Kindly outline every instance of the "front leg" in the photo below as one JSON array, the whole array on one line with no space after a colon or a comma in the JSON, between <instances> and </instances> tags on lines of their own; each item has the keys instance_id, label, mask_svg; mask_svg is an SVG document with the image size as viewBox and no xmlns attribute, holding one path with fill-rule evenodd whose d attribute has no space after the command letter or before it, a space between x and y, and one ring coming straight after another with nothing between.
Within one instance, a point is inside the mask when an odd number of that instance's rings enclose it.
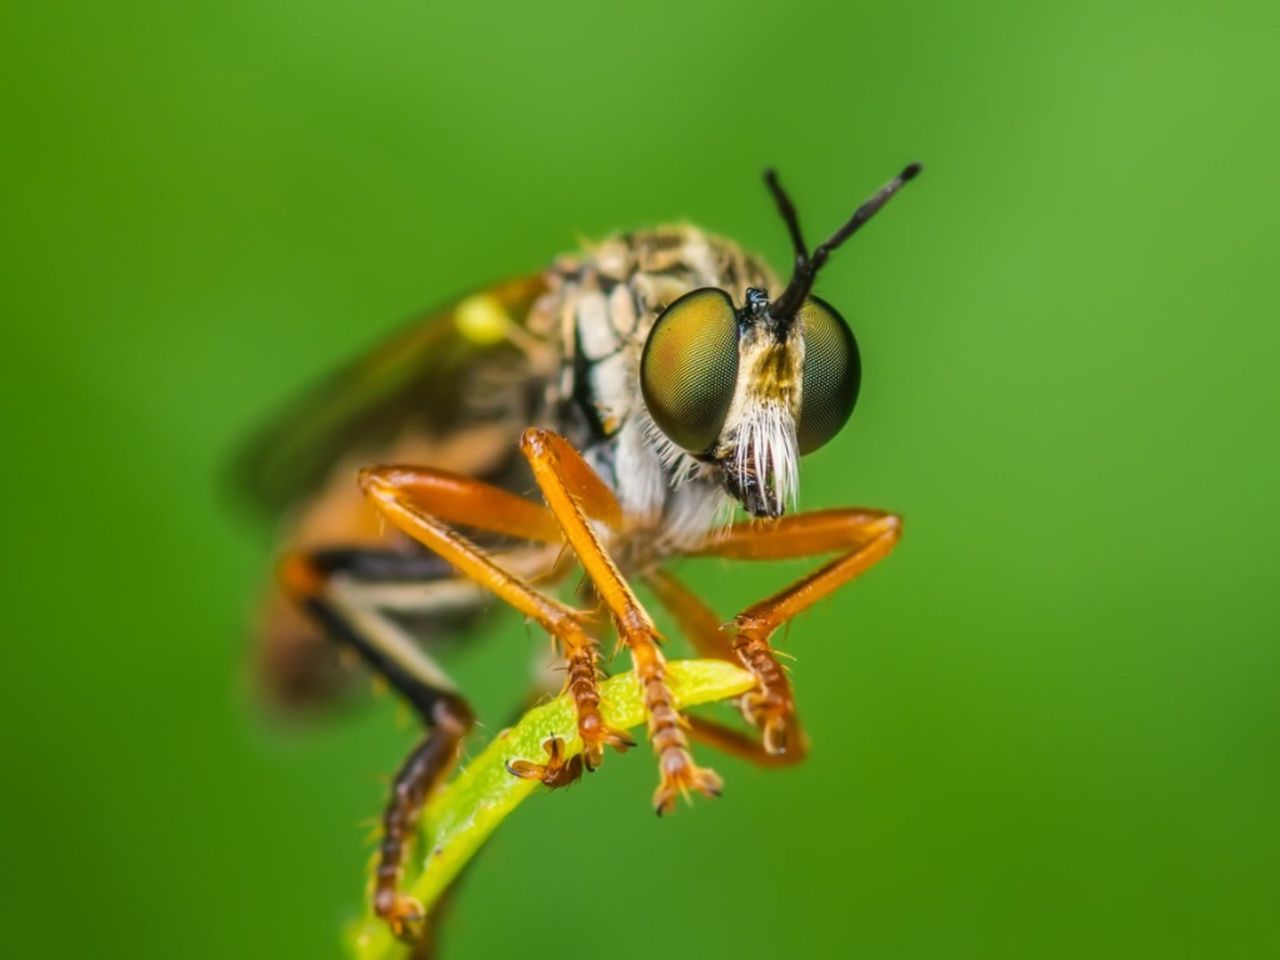
<instances>
[{"instance_id":1,"label":"front leg","mask_svg":"<svg viewBox=\"0 0 1280 960\"><path fill-rule=\"evenodd\" d=\"M647 573L645 581L663 607L671 614L699 656L739 663L738 651L723 622L707 604L667 570L658 569ZM807 754L808 742L793 711L784 751L779 752L766 749L762 739L697 715L687 717L689 734L695 740L763 767L789 766L801 762ZM753 719L752 705L760 690L767 689L780 701L789 703L791 699L789 679L779 665L777 671L768 671L767 680L762 680L762 673L756 671L757 687L743 695L739 702L748 721Z\"/></svg>"},{"instance_id":2,"label":"front leg","mask_svg":"<svg viewBox=\"0 0 1280 960\"><path fill-rule=\"evenodd\" d=\"M650 741L659 759L660 783L654 795L654 808L660 816L673 810L677 797L692 789L709 796L719 796L723 783L714 771L696 766L689 752L684 719L678 712L665 679L665 660L658 644L659 637L653 622L590 526L588 515L616 529L623 523L622 511L611 491L566 440L549 431L531 427L522 435L521 446L546 501L604 603L612 614L620 636L629 648L643 688Z\"/></svg>"},{"instance_id":3,"label":"front leg","mask_svg":"<svg viewBox=\"0 0 1280 960\"><path fill-rule=\"evenodd\" d=\"M739 661L756 676L759 688L743 698L743 708L749 720L761 728L765 750L774 755L785 754L796 738L793 728L794 705L789 682L768 641L776 629L861 574L887 555L901 537L902 520L898 515L878 510L848 508L793 515L768 524L751 521L735 525L691 552L695 555L751 560L767 560L803 557L841 550L843 554L772 596L743 610L735 618L732 648Z\"/></svg>"}]
</instances>

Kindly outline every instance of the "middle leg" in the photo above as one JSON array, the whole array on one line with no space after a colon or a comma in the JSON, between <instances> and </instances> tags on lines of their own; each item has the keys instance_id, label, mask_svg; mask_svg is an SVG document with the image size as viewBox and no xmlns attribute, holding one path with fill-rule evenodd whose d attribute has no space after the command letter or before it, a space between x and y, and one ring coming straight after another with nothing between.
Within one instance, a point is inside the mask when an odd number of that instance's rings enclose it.
<instances>
[{"instance_id":1,"label":"middle leg","mask_svg":"<svg viewBox=\"0 0 1280 960\"><path fill-rule=\"evenodd\" d=\"M427 468L383 467L361 471L359 484L377 508L397 527L448 562L454 568L542 626L558 642L567 662L567 691L574 699L587 769L600 765L605 745L624 750L633 743L624 733L607 728L600 714L597 681L599 673L598 644L579 613L498 565L493 558L452 528L446 521L542 543L557 543L562 538L554 517L543 507L485 483ZM550 780L560 780L561 772L550 764L544 772Z\"/></svg>"}]
</instances>

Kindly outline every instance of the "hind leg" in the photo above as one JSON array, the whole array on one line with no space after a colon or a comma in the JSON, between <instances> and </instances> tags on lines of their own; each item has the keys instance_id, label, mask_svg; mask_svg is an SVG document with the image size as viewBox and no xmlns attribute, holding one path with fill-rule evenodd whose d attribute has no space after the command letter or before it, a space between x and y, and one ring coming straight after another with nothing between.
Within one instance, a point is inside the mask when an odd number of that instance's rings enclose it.
<instances>
[{"instance_id":1,"label":"hind leg","mask_svg":"<svg viewBox=\"0 0 1280 960\"><path fill-rule=\"evenodd\" d=\"M384 588L392 581L362 583L354 576L360 563L375 557L369 550L296 554L286 559L281 572L286 590L332 639L355 653L373 674L381 678L414 708L426 732L397 771L384 812L373 896L374 909L399 936L419 934L413 927L426 916L420 904L398 892L404 860L425 799L452 769L463 739L475 723L471 709L444 672L370 599L361 594L361 587ZM422 558L388 551L375 558L385 571L396 573L398 583L430 589L438 585L455 586L454 580L411 580L425 572L415 568ZM333 563L340 554L348 554L351 562Z\"/></svg>"}]
</instances>

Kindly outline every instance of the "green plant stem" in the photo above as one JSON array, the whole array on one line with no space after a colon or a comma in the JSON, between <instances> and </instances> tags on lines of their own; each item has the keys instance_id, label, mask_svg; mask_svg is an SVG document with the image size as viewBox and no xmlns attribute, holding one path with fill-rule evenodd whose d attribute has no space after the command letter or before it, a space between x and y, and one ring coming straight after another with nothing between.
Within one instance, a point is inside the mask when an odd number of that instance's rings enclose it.
<instances>
[{"instance_id":1,"label":"green plant stem","mask_svg":"<svg viewBox=\"0 0 1280 960\"><path fill-rule=\"evenodd\" d=\"M515 726L502 732L451 782L432 797L423 813L420 835L421 848L429 851L420 873L408 881L407 891L429 910L476 851L517 805L541 786L535 781L517 778L508 772L505 764L514 759L545 761L544 741L553 736L563 740L567 758L582 752L572 700L564 695L529 711ZM678 708L734 697L753 687L753 676L734 664L717 660L684 660L667 664L667 680ZM640 686L633 672L606 679L601 686L601 712L606 723L619 730L638 726L645 720ZM368 912L351 931L352 952L360 960L376 960L400 955L404 949L379 918Z\"/></svg>"}]
</instances>

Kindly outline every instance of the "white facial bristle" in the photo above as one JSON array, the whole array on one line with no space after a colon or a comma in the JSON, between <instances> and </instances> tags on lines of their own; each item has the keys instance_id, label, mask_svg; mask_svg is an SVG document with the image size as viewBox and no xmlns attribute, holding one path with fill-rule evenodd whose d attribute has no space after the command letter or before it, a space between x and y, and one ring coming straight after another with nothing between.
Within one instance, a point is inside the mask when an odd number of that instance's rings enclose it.
<instances>
[{"instance_id":1,"label":"white facial bristle","mask_svg":"<svg viewBox=\"0 0 1280 960\"><path fill-rule=\"evenodd\" d=\"M792 414L780 404L767 403L750 407L739 426L736 454L738 476L747 476L751 465L762 482L765 476L772 476L772 489L765 491L771 502L772 512L780 513L786 508L794 508L798 494L798 443Z\"/></svg>"}]
</instances>

